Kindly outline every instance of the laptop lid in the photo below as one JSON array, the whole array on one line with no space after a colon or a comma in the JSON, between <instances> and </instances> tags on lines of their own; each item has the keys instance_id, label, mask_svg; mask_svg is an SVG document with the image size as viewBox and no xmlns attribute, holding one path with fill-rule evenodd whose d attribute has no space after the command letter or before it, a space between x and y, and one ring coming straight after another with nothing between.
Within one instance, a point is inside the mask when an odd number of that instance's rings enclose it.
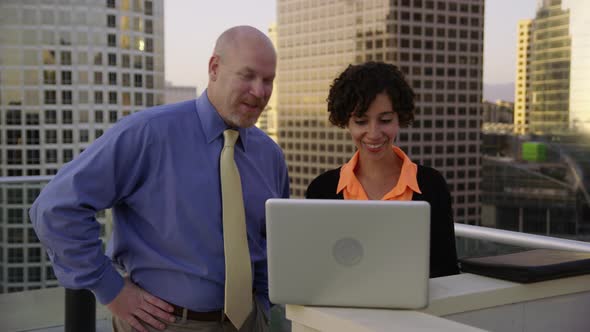
<instances>
[{"instance_id":1,"label":"laptop lid","mask_svg":"<svg viewBox=\"0 0 590 332\"><path fill-rule=\"evenodd\" d=\"M430 230L430 205L426 202L410 201L311 200L299 199L269 199L266 203L266 210L269 292L272 303L331 306L412 309L422 308L427 305L428 297Z\"/></svg>"}]
</instances>

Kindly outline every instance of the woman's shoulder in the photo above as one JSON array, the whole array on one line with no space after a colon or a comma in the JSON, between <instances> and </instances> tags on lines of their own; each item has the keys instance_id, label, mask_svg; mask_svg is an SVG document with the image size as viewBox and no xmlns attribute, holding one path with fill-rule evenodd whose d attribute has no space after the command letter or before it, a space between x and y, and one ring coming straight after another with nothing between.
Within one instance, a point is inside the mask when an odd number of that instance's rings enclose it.
<instances>
[{"instance_id":1,"label":"woman's shoulder","mask_svg":"<svg viewBox=\"0 0 590 332\"><path fill-rule=\"evenodd\" d=\"M312 180L307 189L306 197L311 198L324 195L328 193L333 194L335 193L337 188L340 177L340 167L335 169L329 170L319 175L313 180Z\"/></svg>"},{"instance_id":2,"label":"woman's shoulder","mask_svg":"<svg viewBox=\"0 0 590 332\"><path fill-rule=\"evenodd\" d=\"M438 187L442 185L446 187L446 181L441 173L437 170L431 167L420 165L416 165L418 166L417 171L417 178L418 184L420 188L427 187Z\"/></svg>"}]
</instances>

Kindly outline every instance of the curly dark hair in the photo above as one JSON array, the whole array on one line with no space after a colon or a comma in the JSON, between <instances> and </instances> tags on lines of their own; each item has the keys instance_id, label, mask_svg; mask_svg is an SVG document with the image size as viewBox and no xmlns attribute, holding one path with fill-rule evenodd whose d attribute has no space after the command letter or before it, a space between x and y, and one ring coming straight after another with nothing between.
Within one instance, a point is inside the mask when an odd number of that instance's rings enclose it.
<instances>
[{"instance_id":1,"label":"curly dark hair","mask_svg":"<svg viewBox=\"0 0 590 332\"><path fill-rule=\"evenodd\" d=\"M410 86L406 81L402 72L394 65L381 62L368 62L358 65L350 65L336 78L331 86L327 100L328 104L329 119L332 124L342 128L346 127L352 115L361 116L365 113L378 94L386 92L392 102L393 110L398 114L400 126L405 128L414 120L414 100L415 94Z\"/></svg>"}]
</instances>

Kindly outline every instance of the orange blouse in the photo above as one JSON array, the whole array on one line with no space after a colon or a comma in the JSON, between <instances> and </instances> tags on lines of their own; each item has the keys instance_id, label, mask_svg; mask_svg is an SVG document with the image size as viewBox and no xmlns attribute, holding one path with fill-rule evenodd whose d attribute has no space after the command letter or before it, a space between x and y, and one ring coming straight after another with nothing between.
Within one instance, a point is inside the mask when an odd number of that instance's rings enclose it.
<instances>
[{"instance_id":1,"label":"orange blouse","mask_svg":"<svg viewBox=\"0 0 590 332\"><path fill-rule=\"evenodd\" d=\"M417 165L411 161L407 155L399 147L391 146L394 153L403 160L400 176L396 186L382 197L381 200L394 200L407 201L412 200L413 192L421 193L420 189L417 182ZM368 200L368 197L362 185L354 173L359 157L359 152L357 151L350 161L342 166L340 172L340 178L337 189L337 193L343 192L344 199L351 200Z\"/></svg>"}]
</instances>

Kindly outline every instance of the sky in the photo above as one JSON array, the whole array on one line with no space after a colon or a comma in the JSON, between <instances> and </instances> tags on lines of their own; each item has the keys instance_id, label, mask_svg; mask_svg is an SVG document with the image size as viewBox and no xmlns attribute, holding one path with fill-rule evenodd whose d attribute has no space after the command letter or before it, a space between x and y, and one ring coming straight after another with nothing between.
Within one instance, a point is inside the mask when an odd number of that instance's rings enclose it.
<instances>
[{"instance_id":1,"label":"sky","mask_svg":"<svg viewBox=\"0 0 590 332\"><path fill-rule=\"evenodd\" d=\"M165 0L165 52L166 80L176 85L196 86L200 94L207 85L207 65L217 36L230 27L238 25L251 25L266 33L271 23L276 22L276 0L215 0L211 1L179 0ZM513 83L515 74L517 22L521 19L534 17L537 0L486 0L485 16L484 67L484 84L491 85Z\"/></svg>"}]
</instances>

